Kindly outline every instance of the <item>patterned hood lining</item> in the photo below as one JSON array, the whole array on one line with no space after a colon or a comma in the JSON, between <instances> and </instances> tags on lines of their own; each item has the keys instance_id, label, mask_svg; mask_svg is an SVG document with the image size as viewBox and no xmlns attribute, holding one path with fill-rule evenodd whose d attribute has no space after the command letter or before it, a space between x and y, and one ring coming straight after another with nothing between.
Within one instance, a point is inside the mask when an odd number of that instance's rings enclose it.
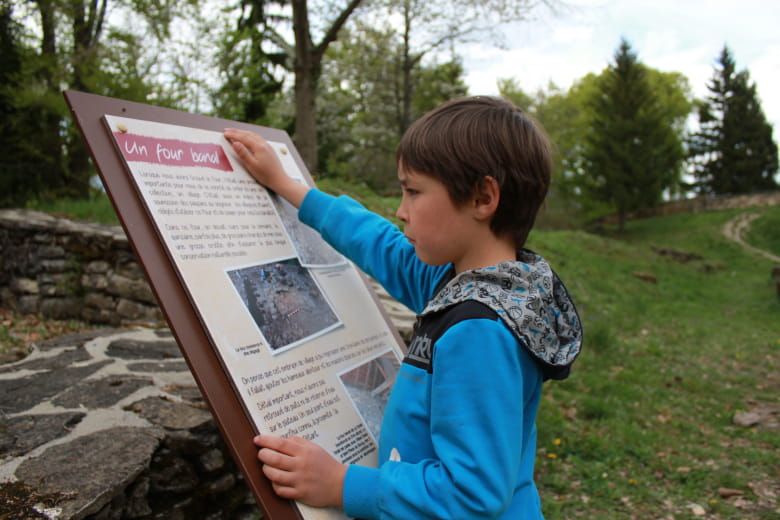
<instances>
[{"instance_id":1,"label":"patterned hood lining","mask_svg":"<svg viewBox=\"0 0 780 520\"><path fill-rule=\"evenodd\" d=\"M504 262L488 267L464 272L449 280L423 310L422 315L438 311L467 300L475 300L486 305L495 311L530 353L543 363L545 378L562 379L567 377L572 363L580 353L583 333L581 323L575 307L565 286L548 264L541 256L525 248L518 252L518 262Z\"/></svg>"}]
</instances>

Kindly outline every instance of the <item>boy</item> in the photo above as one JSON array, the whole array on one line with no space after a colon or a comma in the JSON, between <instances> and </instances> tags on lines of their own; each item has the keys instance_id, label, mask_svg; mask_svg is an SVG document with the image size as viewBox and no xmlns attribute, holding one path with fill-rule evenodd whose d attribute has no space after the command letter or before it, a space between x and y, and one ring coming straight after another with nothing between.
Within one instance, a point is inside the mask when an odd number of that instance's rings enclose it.
<instances>
[{"instance_id":1,"label":"boy","mask_svg":"<svg viewBox=\"0 0 780 520\"><path fill-rule=\"evenodd\" d=\"M397 213L405 232L346 197L336 198L289 179L269 145L255 134L229 129L224 133L253 177L299 208L299 219L318 230L326 240L384 286L390 294L419 314L413 337L387 405L379 441L379 468L342 465L317 445L297 438L284 439L264 434L255 438L264 472L279 495L315 506L339 506L352 517L411 519L434 518L465 519L488 518L538 520L543 518L533 473L536 439L535 422L543 379L564 379L580 349L582 332L578 316L564 286L541 257L523 247L551 181L551 152L547 138L531 119L506 100L476 96L448 102L422 117L404 135L397 151L398 175L403 192Z\"/></svg>"}]
</instances>

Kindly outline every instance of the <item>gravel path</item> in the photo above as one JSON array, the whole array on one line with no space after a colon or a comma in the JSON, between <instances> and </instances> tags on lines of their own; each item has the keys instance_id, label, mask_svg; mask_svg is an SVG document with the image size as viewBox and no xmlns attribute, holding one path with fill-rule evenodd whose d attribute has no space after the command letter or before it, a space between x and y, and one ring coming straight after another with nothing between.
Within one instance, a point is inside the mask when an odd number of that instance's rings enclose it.
<instances>
[{"instance_id":1,"label":"gravel path","mask_svg":"<svg viewBox=\"0 0 780 520\"><path fill-rule=\"evenodd\" d=\"M736 242L745 248L780 264L780 257L777 256L767 251L756 248L745 242L742 235L747 232L753 220L760 217L760 213L743 213L726 223L723 228L723 234L728 238Z\"/></svg>"}]
</instances>

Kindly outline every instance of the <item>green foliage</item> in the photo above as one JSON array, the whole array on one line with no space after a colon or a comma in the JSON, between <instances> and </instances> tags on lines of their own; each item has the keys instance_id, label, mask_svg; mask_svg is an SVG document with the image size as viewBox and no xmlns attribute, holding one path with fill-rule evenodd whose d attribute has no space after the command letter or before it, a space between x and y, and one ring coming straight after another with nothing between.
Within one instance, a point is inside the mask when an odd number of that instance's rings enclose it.
<instances>
[{"instance_id":1,"label":"green foliage","mask_svg":"<svg viewBox=\"0 0 780 520\"><path fill-rule=\"evenodd\" d=\"M565 92L552 83L532 95L523 91L518 81L512 78L501 79L498 83L499 92L533 115L547 131L555 147L555 164L552 184L546 207L540 215L539 226L546 229L576 229L598 217L615 210L615 202L605 197L594 197L591 189L594 185L592 176L586 168L586 143L596 124L596 104L602 97L602 89L613 72L608 68L598 74L589 74L578 80ZM642 66L646 82L656 101L655 108L661 126L670 130L677 157L685 138L685 122L692 108L690 88L686 78L678 73L666 73ZM669 175L669 181L665 187L671 194L677 192L679 175Z\"/></svg>"},{"instance_id":2,"label":"green foliage","mask_svg":"<svg viewBox=\"0 0 780 520\"><path fill-rule=\"evenodd\" d=\"M0 97L3 108L1 148L3 152L2 173L0 180L0 206L21 206L33 198L43 202L60 198L87 198L90 194L90 183L95 174L82 138L74 126L62 95L62 89L72 89L131 100L152 102L163 107L182 102L188 82L186 76L168 71L165 81L158 81L163 74L159 64L167 50L177 48L169 29L173 21L183 15L194 17L197 12L197 0L179 0L168 2L78 2L27 2L15 0L2 3L0 29L2 33L3 57L0 87ZM171 73L177 78L171 82Z\"/></svg>"},{"instance_id":3,"label":"green foliage","mask_svg":"<svg viewBox=\"0 0 780 520\"><path fill-rule=\"evenodd\" d=\"M320 177L339 177L364 182L381 192L396 188L397 182L395 163L395 150L404 129L404 102L399 71L403 63L402 48L396 43L394 32L356 24L345 36L330 46L324 62L320 83L322 87L318 101L319 163L321 167ZM448 62L428 64L419 63L413 68L411 76L413 84L411 103L414 119L446 100L466 94L462 64L456 59Z\"/></svg>"},{"instance_id":4,"label":"green foliage","mask_svg":"<svg viewBox=\"0 0 780 520\"><path fill-rule=\"evenodd\" d=\"M691 137L690 146L696 180L694 186L700 193L731 194L778 189L774 178L778 170L778 150L773 138L773 127L767 121L757 96L755 83L750 82L749 73L745 70L737 73L735 60L725 45L717 62L716 69L708 86L710 94L698 108L698 116L701 129Z\"/></svg>"},{"instance_id":5,"label":"green foliage","mask_svg":"<svg viewBox=\"0 0 780 520\"><path fill-rule=\"evenodd\" d=\"M623 40L614 58L614 62L600 78L598 96L591 100L592 118L590 131L586 136L583 154L584 161L580 185L585 193L597 200L613 205L618 213L622 226L627 212L659 204L665 190L678 185L684 156L682 142L667 113L668 108L663 105L650 80L647 68L639 62L627 41Z\"/></svg>"},{"instance_id":6,"label":"green foliage","mask_svg":"<svg viewBox=\"0 0 780 520\"><path fill-rule=\"evenodd\" d=\"M226 32L222 39L217 56L218 67L222 81L212 96L217 115L228 119L257 124L269 124L268 109L270 104L282 91L283 81L277 78L276 70L288 64L288 54L281 51L266 51L263 44L270 39L268 32L272 16L265 11L269 6L278 3L261 0L246 0L241 3L241 12L235 28Z\"/></svg>"},{"instance_id":7,"label":"green foliage","mask_svg":"<svg viewBox=\"0 0 780 520\"><path fill-rule=\"evenodd\" d=\"M412 110L411 114L413 120L436 107L446 101L467 95L468 89L464 79L465 71L460 57L454 56L448 61L417 67L414 72L413 80L415 84L411 101Z\"/></svg>"},{"instance_id":8,"label":"green foliage","mask_svg":"<svg viewBox=\"0 0 780 520\"><path fill-rule=\"evenodd\" d=\"M567 92L550 83L546 90L539 89L533 96L524 92L517 81L511 78L499 80L499 93L534 116L546 130L554 146L554 161L553 179L546 203L539 215L537 226L542 229L578 229L597 215L609 212L609 207L584 196L579 186L583 169L583 145L591 124L591 113L588 108L590 100L596 98L598 91L598 76L590 74L577 81Z\"/></svg>"},{"instance_id":9,"label":"green foliage","mask_svg":"<svg viewBox=\"0 0 780 520\"><path fill-rule=\"evenodd\" d=\"M17 92L22 91L22 81L25 73L24 64L27 60L30 50L23 42L23 27L13 17L13 4L3 3L0 7L0 149L2 153L0 160L0 206L5 207L23 204L25 200L36 192L36 183L29 181L38 179L41 156L36 150L40 142L36 139L33 144L27 137L39 135L41 122L45 120L44 113L21 105L16 100ZM54 160L48 166L54 168L58 167ZM54 153L52 159L57 159L58 155Z\"/></svg>"}]
</instances>

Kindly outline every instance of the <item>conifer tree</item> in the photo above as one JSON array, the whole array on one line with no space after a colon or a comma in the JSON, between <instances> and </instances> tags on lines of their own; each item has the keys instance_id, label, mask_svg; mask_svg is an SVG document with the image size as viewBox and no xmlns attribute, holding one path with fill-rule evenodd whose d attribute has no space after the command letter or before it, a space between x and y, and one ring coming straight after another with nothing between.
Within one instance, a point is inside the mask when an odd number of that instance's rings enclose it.
<instances>
[{"instance_id":1,"label":"conifer tree","mask_svg":"<svg viewBox=\"0 0 780 520\"><path fill-rule=\"evenodd\" d=\"M755 83L751 82L747 70L737 72L735 60L725 45L717 62L715 72L708 86L710 94L700 106L698 111L700 130L693 135L690 142L693 170L696 181L692 186L700 193L724 194L743 193L776 189L779 187L774 179L778 169L778 150L773 138L773 127L767 121L757 96Z\"/></svg>"},{"instance_id":2,"label":"conifer tree","mask_svg":"<svg viewBox=\"0 0 780 520\"><path fill-rule=\"evenodd\" d=\"M583 154L585 175L582 185L591 197L611 205L618 213L620 231L624 228L626 216L631 211L654 205L661 201L664 190L676 184L679 178L683 157L682 141L666 114L658 96L649 80L647 68L640 62L628 43L624 38L615 54L614 60L599 80L599 93L593 99L591 106L593 117L590 131L586 138Z\"/></svg>"}]
</instances>

